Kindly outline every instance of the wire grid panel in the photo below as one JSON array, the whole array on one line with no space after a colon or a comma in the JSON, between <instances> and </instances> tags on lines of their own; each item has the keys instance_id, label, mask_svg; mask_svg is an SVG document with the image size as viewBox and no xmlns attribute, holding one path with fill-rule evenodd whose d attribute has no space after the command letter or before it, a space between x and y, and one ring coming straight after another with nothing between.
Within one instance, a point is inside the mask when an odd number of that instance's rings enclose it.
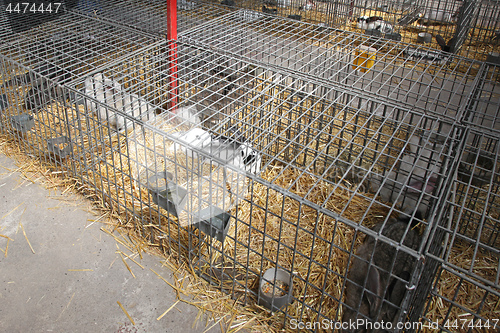
<instances>
[{"instance_id":1,"label":"wire grid panel","mask_svg":"<svg viewBox=\"0 0 500 333\"><path fill-rule=\"evenodd\" d=\"M475 83L469 98L468 102L464 104L464 114L462 122L473 128L479 129L494 133L498 133L500 129L500 121L499 117L500 107L500 95L498 89L498 79L500 76L500 66L496 65L491 65L484 63L476 76Z\"/></svg>"},{"instance_id":2,"label":"wire grid panel","mask_svg":"<svg viewBox=\"0 0 500 333\"><path fill-rule=\"evenodd\" d=\"M148 0L144 1L132 0L120 0L104 1L97 0L93 1L83 1L72 10L81 14L106 20L110 22L156 35L160 34L164 36L167 32L167 1L157 0ZM228 8L223 6L205 3L195 0L177 0L177 31L180 33L211 19L230 12Z\"/></svg>"},{"instance_id":3,"label":"wire grid panel","mask_svg":"<svg viewBox=\"0 0 500 333\"><path fill-rule=\"evenodd\" d=\"M463 128L462 149L456 158L459 164L456 174L452 175L454 179L445 203L451 208L445 218L446 223L440 226L434 237L433 244L443 244L437 249L433 249L426 256L442 263L435 280L430 294L434 297L428 302L423 315L423 321L437 323L443 331L469 330L469 327L462 326L464 320L485 323L496 319L498 315L498 304L500 300L499 282L500 248L498 229L499 223L499 139L497 135L472 128ZM492 329L493 325L489 328L485 327L486 332ZM438 309L435 304L440 304Z\"/></svg>"},{"instance_id":4,"label":"wire grid panel","mask_svg":"<svg viewBox=\"0 0 500 333\"><path fill-rule=\"evenodd\" d=\"M422 113L430 113L454 119L463 117L463 108L469 97L476 89L478 73L482 66L479 62L435 52L425 48L416 48L407 44L376 39L354 33L322 28L304 23L294 23L281 18L264 17L250 20L239 11L213 20L184 34L180 39L188 42L200 44L226 51L249 61L256 61L298 74L302 74L314 84L321 83L329 84L333 82L344 89L354 89L366 95L382 96L400 105L415 108ZM483 113L492 116L498 111L495 103L483 103ZM494 95L500 92L496 84L497 76L489 73L490 89ZM371 112L383 113L383 109L372 109ZM307 88L300 93L308 94Z\"/></svg>"},{"instance_id":5,"label":"wire grid panel","mask_svg":"<svg viewBox=\"0 0 500 333\"><path fill-rule=\"evenodd\" d=\"M72 108L68 108L66 104L72 105L76 100L75 92L63 88L65 84L84 76L88 72L96 68L153 43L154 39L130 30L107 25L99 21L70 13L66 13L60 17L20 33L13 32L8 21L3 21L1 37L2 77L2 99L8 107L2 114L2 122L5 128L12 128L15 133L19 132L15 127L23 129L22 136L29 152L36 146L38 152L44 155L48 148L51 152L54 145L65 146L62 153L65 157L71 149L71 135L80 136L81 132L73 134L67 124L75 122L78 116ZM34 131L24 127L27 120L30 127L34 120ZM58 126L46 125L58 123ZM46 146L49 139L51 146Z\"/></svg>"},{"instance_id":6,"label":"wire grid panel","mask_svg":"<svg viewBox=\"0 0 500 333\"><path fill-rule=\"evenodd\" d=\"M90 73L68 88L83 99L83 105L100 105L106 110L95 127L89 125L86 137L101 142L100 147L107 147L106 155L95 150L85 151L85 144L76 144L95 164L75 163L75 175L127 220L136 218L145 235L171 251L186 254L198 272L217 286L248 303L261 301L258 290L250 288L268 267L282 268L293 276L293 303L280 314L303 321L323 318L338 320L347 306L357 315L359 304L343 304L346 277L353 252L366 233L392 248L394 239L384 231L380 234L368 227L382 223L393 224L390 215L404 214L419 207L429 219L413 218L426 230L429 223L436 223L433 212L442 195L440 188L446 184L448 150L454 143L450 124L403 107L390 106L383 118L358 106L368 102L377 106L386 102L318 83L307 95L298 93L311 82L261 64L244 62L226 53L219 53L203 47L179 43L177 91L172 97L170 65L164 50L169 45L160 43L109 65L100 72ZM127 93L132 94L166 113L165 117L154 117L148 120L110 105L106 97L101 101L82 89L87 78L102 75L119 83ZM423 242L409 246L403 239L398 253L417 259L426 236L425 232L418 237ZM215 204L196 187L200 179L222 199ZM113 131L109 116L113 114L124 118L125 131ZM389 267L382 267L374 260L387 282L398 274ZM400 279L413 284L418 283L419 271L412 271ZM227 142L246 155L229 155ZM233 156L243 156L243 165L226 161ZM180 213L183 207L192 218L185 224ZM175 98L178 104L176 111L168 106ZM194 129L199 131L194 140L187 139ZM79 111L82 121L92 113ZM401 299L393 302L397 308L404 305ZM416 120L410 125L403 120L412 117ZM113 138L117 138L117 144L107 145ZM108 133L100 133L101 128L108 128ZM411 292L401 297L412 298Z\"/></svg>"},{"instance_id":7,"label":"wire grid panel","mask_svg":"<svg viewBox=\"0 0 500 333\"><path fill-rule=\"evenodd\" d=\"M423 42L438 50L448 50L466 57L485 61L491 52L498 52L498 18L500 7L496 1L458 1L454 0L438 1L433 0L421 1L388 1L384 0L364 1L339 1L331 2L327 1L293 0L268 0L266 1L235 1L235 6L250 11L252 8L255 12L284 17L315 24L322 26L328 26L350 31L363 32L367 31L370 35L380 36L409 43L416 44ZM365 22L362 18L377 17L377 22ZM441 42L434 38L438 35L442 37Z\"/></svg>"},{"instance_id":8,"label":"wire grid panel","mask_svg":"<svg viewBox=\"0 0 500 333\"><path fill-rule=\"evenodd\" d=\"M218 96L224 96L229 81L222 79L223 83L216 82L205 75L200 91L195 93L194 88L185 92L179 100L185 109L186 119L179 116L173 120L166 117L156 119L154 114L166 110L171 102L171 94L168 84L168 66L165 56L168 52L167 44L161 42L134 56L110 64L97 72L90 73L66 84L76 97L72 112L78 114L78 121L73 125L87 134L74 138L76 147L82 160L77 173L83 182L96 186L96 180L103 178L114 164L113 160L124 140L128 142L129 154L135 153L135 158L126 162L127 170L131 170L127 178L144 186L148 184L150 178L156 174L165 170L166 165L172 166L172 161L182 161L180 148L173 145L175 137L185 144L189 137L184 137L178 133L186 134L189 128L188 124L213 123L222 107L223 101L218 101ZM214 175L223 179L225 184L231 187L231 202L238 199L245 187L241 183L243 176L232 170L227 170L213 166L199 158L189 158L189 164L166 172L174 174L179 184L189 189L194 187L194 180L198 169L203 170L210 169ZM217 155L219 159L234 159L237 153L242 155L242 149L225 149L222 137L217 145L204 146L205 154ZM165 131L172 130L180 126L171 137L163 137L142 126L147 121ZM155 141L162 147L170 146L169 155L162 149L163 157L157 156ZM197 104L182 100L193 93L197 95ZM181 73L185 71L181 61L179 67ZM200 181L195 182L206 192ZM212 62L206 66L212 67L218 63ZM119 154L116 160L122 162L122 158ZM185 159L191 154L184 153ZM120 191L124 186L120 186L116 191ZM190 172L188 167L196 169ZM207 184L207 179L201 179ZM147 146L150 142L152 147Z\"/></svg>"},{"instance_id":9,"label":"wire grid panel","mask_svg":"<svg viewBox=\"0 0 500 333\"><path fill-rule=\"evenodd\" d=\"M327 26L333 26L342 27L349 24L353 16L358 8L364 8L368 6L367 1L353 1L350 3L344 3L340 1L322 1L300 0L267 0L263 1L245 0L237 0L230 6L238 8L243 8L255 11L263 12L267 14L278 15L284 17L289 17L294 19ZM204 1L207 2L220 2L218 1ZM391 3L396 4L396 2Z\"/></svg>"},{"instance_id":10,"label":"wire grid panel","mask_svg":"<svg viewBox=\"0 0 500 333\"><path fill-rule=\"evenodd\" d=\"M44 71L43 67L49 63L62 68L74 77L81 72L88 71L153 43L155 39L133 31L105 24L97 20L83 17L68 12L61 18L32 28L22 33L13 33L6 21L1 27L2 37L1 54L44 75L51 77L51 73Z\"/></svg>"},{"instance_id":11,"label":"wire grid panel","mask_svg":"<svg viewBox=\"0 0 500 333\"><path fill-rule=\"evenodd\" d=\"M69 157L71 153L71 144L68 138L69 129L68 124L68 116L64 109L65 100L69 97L67 93L57 81L47 79L39 73L29 71L21 76L21 80L14 83L20 86L3 88L2 101L3 105L0 116L0 128L3 133L7 133L14 137L24 152L45 161L51 161L66 170L71 161ZM25 71L26 67L14 66L2 56L1 74L9 73L13 69Z\"/></svg>"},{"instance_id":12,"label":"wire grid panel","mask_svg":"<svg viewBox=\"0 0 500 333\"><path fill-rule=\"evenodd\" d=\"M20 75L19 84L8 101L13 107L2 122L10 133L36 149L42 158L48 157L56 163L70 160L74 165L74 174L85 180L85 184L119 212L141 219L144 230L150 230L151 237L169 247L178 247L197 259L196 266L205 277L232 294L259 301L258 291L246 289L269 266L279 266L293 273L295 289L293 296L297 306L283 311L289 316L306 321L316 317L340 320L343 309L350 308L357 312L357 305L349 304L341 307L350 257L365 233L387 243L394 239L383 233L375 234L364 225L388 221L389 211L405 211L417 206L429 214L429 224L437 212L434 204L442 199L442 189L451 179L445 176L454 170L447 169L448 148L456 145L450 123L387 100L320 81L311 83L311 78L285 72L280 68L257 62L246 62L228 53L219 53L204 47L179 44L179 91L175 94L182 107L195 105L195 113L176 123L173 133L162 133L154 124L145 124L151 109L164 109L172 100L166 56L167 44L161 43L123 58L109 56L100 71L78 73L65 61L53 71L61 44L57 40L46 48L24 50L22 38L17 47L2 54L3 73L9 73L13 66ZM224 198L237 188L239 206L229 205L199 215L186 226L155 202L155 196L133 171L133 162L157 173L159 169L134 157L130 145L139 142L137 133L155 133L163 137L162 148L177 142L179 150L190 145L170 134L190 131L182 126L197 117L203 129L219 138L226 137L242 142L239 132L262 157L262 176L241 174L234 165L226 168L237 173L233 184L217 171L222 155L194 147L193 152L206 159L184 172L194 175L207 166L216 172L200 173L206 184ZM85 79L100 73L117 82L126 96L136 95L134 110L141 110L141 114L116 107L123 97L100 101L96 94L85 90ZM24 113L35 81L51 86L33 94L34 126L24 131L31 121L12 117ZM10 59L13 54L20 63L30 58L21 52L34 53L33 65L45 57L51 60L46 65L29 70ZM420 251L403 243L402 252L419 259ZM154 146L153 165L166 155ZM411 277L398 278L411 284L416 282L420 273L416 271ZM124 130L119 131L110 119L123 119ZM400 303L403 308L408 307L409 292ZM224 223L221 230L211 227L217 221ZM475 165L465 157L461 167ZM417 290L427 290L425 281L418 284ZM317 258L325 253L329 253L326 263ZM473 91L481 92L484 87L473 84ZM373 264L382 270L389 270L374 260ZM91 111L98 106L103 108L103 113ZM310 276L323 276L324 280L314 280ZM192 191L195 201L201 192ZM140 117L145 106L146 120ZM208 228L199 227L202 223L208 221ZM332 284L323 282L334 276ZM422 275L434 275L424 269ZM290 240L284 235L296 235ZM190 210L192 218L197 210ZM313 298L311 304L303 300Z\"/></svg>"}]
</instances>

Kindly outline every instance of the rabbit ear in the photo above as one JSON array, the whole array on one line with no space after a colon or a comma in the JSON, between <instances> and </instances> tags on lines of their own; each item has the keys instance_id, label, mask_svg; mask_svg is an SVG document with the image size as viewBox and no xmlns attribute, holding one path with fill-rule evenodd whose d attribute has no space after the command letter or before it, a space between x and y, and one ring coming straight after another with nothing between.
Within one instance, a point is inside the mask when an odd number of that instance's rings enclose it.
<instances>
[{"instance_id":1,"label":"rabbit ear","mask_svg":"<svg viewBox=\"0 0 500 333\"><path fill-rule=\"evenodd\" d=\"M456 42L455 41L455 38L453 38L455 37L451 38L448 42L446 46L449 48L451 47L452 43Z\"/></svg>"},{"instance_id":2,"label":"rabbit ear","mask_svg":"<svg viewBox=\"0 0 500 333\"><path fill-rule=\"evenodd\" d=\"M435 37L436 41L442 48L447 46L447 44L444 39L441 35L436 35Z\"/></svg>"},{"instance_id":3,"label":"rabbit ear","mask_svg":"<svg viewBox=\"0 0 500 333\"><path fill-rule=\"evenodd\" d=\"M438 180L436 176L432 175L428 180L427 184L425 184L425 189L424 186L424 182L420 180L415 180L409 183L410 190L412 192L419 192L423 191L428 194L432 194L433 191L437 184Z\"/></svg>"},{"instance_id":4,"label":"rabbit ear","mask_svg":"<svg viewBox=\"0 0 500 333\"><path fill-rule=\"evenodd\" d=\"M368 274L366 288L370 292L366 294L371 311L370 312L375 315L378 311L383 294L382 289L381 291L380 275L378 271L374 266L370 266Z\"/></svg>"},{"instance_id":5,"label":"rabbit ear","mask_svg":"<svg viewBox=\"0 0 500 333\"><path fill-rule=\"evenodd\" d=\"M379 21L383 20L383 18L378 16L371 16L373 17L369 17L366 21L368 23Z\"/></svg>"}]
</instances>

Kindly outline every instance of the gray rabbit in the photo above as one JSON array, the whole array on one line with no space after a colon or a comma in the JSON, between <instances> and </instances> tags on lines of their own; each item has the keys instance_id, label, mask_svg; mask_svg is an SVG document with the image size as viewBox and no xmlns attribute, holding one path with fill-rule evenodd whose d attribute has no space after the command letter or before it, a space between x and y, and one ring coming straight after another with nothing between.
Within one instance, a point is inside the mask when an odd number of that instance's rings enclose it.
<instances>
[{"instance_id":1,"label":"gray rabbit","mask_svg":"<svg viewBox=\"0 0 500 333\"><path fill-rule=\"evenodd\" d=\"M52 102L52 100L66 100L70 95L62 88L62 84L68 79L69 75L65 75L61 77L55 77L52 79L50 81L44 78L39 79L32 83L31 88L26 92L25 97L25 106L27 110L31 110L35 112L39 111Z\"/></svg>"},{"instance_id":2,"label":"gray rabbit","mask_svg":"<svg viewBox=\"0 0 500 333\"><path fill-rule=\"evenodd\" d=\"M404 297L416 262L415 258L402 250L398 251L394 246L380 240L376 242L375 238L367 235L364 241L359 247L351 263L351 267L347 276L344 312L342 321L345 325L356 322L361 319L381 323L392 323L394 328L399 315L399 308ZM380 232L383 226L381 234L409 248L417 250L422 242L422 238L414 228L417 222L405 216L397 219L392 218L384 224L377 225L372 229L376 232ZM343 332L385 332L382 326L378 329L362 324L346 328ZM415 217L421 220L421 213L415 212Z\"/></svg>"},{"instance_id":3,"label":"gray rabbit","mask_svg":"<svg viewBox=\"0 0 500 333\"><path fill-rule=\"evenodd\" d=\"M463 154L461 162L459 165L457 177L460 181L467 184L469 183L474 186L480 187L491 183L493 184L498 182L498 176L495 170L497 164L495 154L487 151L475 148L471 148Z\"/></svg>"}]
</instances>

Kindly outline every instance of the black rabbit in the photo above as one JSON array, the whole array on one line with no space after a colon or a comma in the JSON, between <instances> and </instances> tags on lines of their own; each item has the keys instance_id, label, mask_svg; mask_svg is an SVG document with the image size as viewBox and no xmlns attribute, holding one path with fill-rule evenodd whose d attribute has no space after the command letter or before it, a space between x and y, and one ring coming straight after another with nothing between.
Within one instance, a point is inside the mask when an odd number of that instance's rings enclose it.
<instances>
[{"instance_id":1,"label":"black rabbit","mask_svg":"<svg viewBox=\"0 0 500 333\"><path fill-rule=\"evenodd\" d=\"M59 87L57 82L52 82L45 79L40 79L33 83L31 88L26 92L24 100L25 104L25 108L30 111L37 112L42 109L49 104L55 99L65 99L69 96L64 96L64 90L60 87Z\"/></svg>"},{"instance_id":2,"label":"black rabbit","mask_svg":"<svg viewBox=\"0 0 500 333\"><path fill-rule=\"evenodd\" d=\"M406 292L407 287L415 265L415 258L402 250L398 251L395 246L380 240L377 242L372 236L366 236L365 240L358 249L352 260L350 270L347 276L345 303L346 304L343 316L343 323L356 322L359 318L375 322L394 323L398 318L399 308ZM381 234L409 248L417 250L422 240L420 235L414 228L416 221L406 217L400 217L396 219L392 218L384 224L377 225L372 229L378 233L383 228ZM356 329L348 329L343 332L375 332L384 330L372 330L363 325L357 325ZM417 211L414 218L421 219L421 214Z\"/></svg>"},{"instance_id":3,"label":"black rabbit","mask_svg":"<svg viewBox=\"0 0 500 333\"><path fill-rule=\"evenodd\" d=\"M452 38L446 43L445 39L440 35L436 35L435 38L437 42L441 48L442 51L447 52L452 52L452 50L454 47L454 43L455 39L453 38Z\"/></svg>"},{"instance_id":4,"label":"black rabbit","mask_svg":"<svg viewBox=\"0 0 500 333\"><path fill-rule=\"evenodd\" d=\"M275 15L277 14L277 9L273 8L268 8L264 5L263 7L262 5L262 12L265 13Z\"/></svg>"},{"instance_id":5,"label":"black rabbit","mask_svg":"<svg viewBox=\"0 0 500 333\"><path fill-rule=\"evenodd\" d=\"M51 63L45 62L35 67L33 71L18 75L6 82L1 87L3 88L15 85L32 85L25 93L25 106L27 110L36 112L48 105L54 99L62 98L65 99L69 96L63 96L63 91L60 86L70 80L71 76L70 72Z\"/></svg>"}]
</instances>

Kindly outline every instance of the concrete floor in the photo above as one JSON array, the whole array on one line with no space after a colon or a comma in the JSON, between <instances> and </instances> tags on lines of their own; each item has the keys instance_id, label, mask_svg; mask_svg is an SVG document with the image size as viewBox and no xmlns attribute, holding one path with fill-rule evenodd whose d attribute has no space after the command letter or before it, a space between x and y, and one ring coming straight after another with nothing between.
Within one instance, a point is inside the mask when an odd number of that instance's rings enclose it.
<instances>
[{"instance_id":1,"label":"concrete floor","mask_svg":"<svg viewBox=\"0 0 500 333\"><path fill-rule=\"evenodd\" d=\"M83 209L87 203L76 197L48 191L39 184L34 184L21 178L12 160L0 153L0 235L11 238L0 237L0 332L205 332L205 320L192 327L198 312L196 308L181 301L161 319L156 319L177 300L173 289L155 275L151 268L168 280L172 281L171 271L160 263L160 258L148 255L136 259L144 266L144 270L130 261L129 265L137 278L134 279L117 253L117 242L101 230L102 225L90 222L97 217ZM207 332L220 332L222 328L209 320ZM135 322L134 326L116 302L121 303ZM121 251L128 252L123 246L119 245Z\"/></svg>"}]
</instances>

